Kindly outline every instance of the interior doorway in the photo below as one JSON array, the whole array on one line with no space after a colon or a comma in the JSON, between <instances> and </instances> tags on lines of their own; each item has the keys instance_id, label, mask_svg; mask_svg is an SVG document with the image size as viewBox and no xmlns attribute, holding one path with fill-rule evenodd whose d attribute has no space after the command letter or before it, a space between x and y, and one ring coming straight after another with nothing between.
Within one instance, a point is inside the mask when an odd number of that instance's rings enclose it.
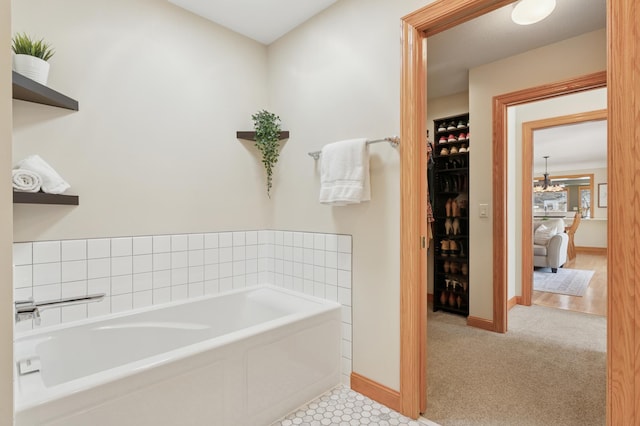
<instances>
[{"instance_id":1,"label":"interior doorway","mask_svg":"<svg viewBox=\"0 0 640 426\"><path fill-rule=\"evenodd\" d=\"M616 217L608 223L610 262L623 266L614 270L615 279L609 295L609 308L607 374L607 423L612 424L632 424L636 416L636 358L634 354L637 348L636 336L638 327L634 315L626 315L637 310L635 260L638 238L613 239L612 235L627 235L638 227L638 210L635 205L622 207L627 200L625 194L635 193L636 159L628 155L640 134L635 118L640 89L634 82L637 74L636 46L640 43L640 8L631 0L609 0L607 4L608 40L609 132L609 140L616 140L616 145L609 158L609 182L614 190L608 194L608 205ZM425 121L425 93L426 37L508 4L513 1L473 0L461 2L437 1L405 17L402 23L401 137L405 142L401 151L401 314L400 403L402 413L416 418L426 396L420 385L426 363L423 347L426 318L422 300L426 299L426 289L420 272L421 258L426 255L421 250L422 211L417 195L424 175L420 169ZM494 278L504 283L506 243L504 226L506 187L503 159L498 156L494 160L493 211L493 230L500 243L493 248ZM504 115L508 99L494 99L494 120L499 121ZM502 302L494 300L494 322L497 315L506 324L506 312L496 312L495 308ZM495 133L494 141L505 136Z\"/></svg>"}]
</instances>

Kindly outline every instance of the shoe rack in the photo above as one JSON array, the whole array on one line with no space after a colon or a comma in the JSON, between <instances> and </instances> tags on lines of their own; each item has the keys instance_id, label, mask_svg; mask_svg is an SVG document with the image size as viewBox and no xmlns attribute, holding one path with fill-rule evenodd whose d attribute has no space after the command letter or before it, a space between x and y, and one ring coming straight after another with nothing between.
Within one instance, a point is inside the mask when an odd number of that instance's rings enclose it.
<instances>
[{"instance_id":1,"label":"shoe rack","mask_svg":"<svg viewBox=\"0 0 640 426\"><path fill-rule=\"evenodd\" d=\"M468 207L470 138L469 133L469 113L434 120L434 140L433 207L435 221L433 225L434 237L434 290L433 307L434 311L441 310L461 315L469 316L469 211Z\"/></svg>"}]
</instances>

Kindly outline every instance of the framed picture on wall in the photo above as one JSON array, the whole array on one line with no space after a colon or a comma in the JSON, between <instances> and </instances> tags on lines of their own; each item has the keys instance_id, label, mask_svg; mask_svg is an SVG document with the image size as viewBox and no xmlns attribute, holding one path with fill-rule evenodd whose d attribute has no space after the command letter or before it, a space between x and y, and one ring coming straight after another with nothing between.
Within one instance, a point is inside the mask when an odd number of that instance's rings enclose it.
<instances>
[{"instance_id":1,"label":"framed picture on wall","mask_svg":"<svg viewBox=\"0 0 640 426\"><path fill-rule=\"evenodd\" d=\"M602 183L598 184L598 207L601 208L606 208L608 204L607 201L607 194L608 192L607 183Z\"/></svg>"}]
</instances>

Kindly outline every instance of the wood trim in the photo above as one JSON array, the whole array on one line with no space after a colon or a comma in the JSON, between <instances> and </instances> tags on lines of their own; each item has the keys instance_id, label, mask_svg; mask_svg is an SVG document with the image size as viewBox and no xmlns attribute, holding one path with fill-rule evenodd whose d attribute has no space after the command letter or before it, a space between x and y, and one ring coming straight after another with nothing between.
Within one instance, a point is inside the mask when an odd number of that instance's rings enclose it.
<instances>
[{"instance_id":1,"label":"wood trim","mask_svg":"<svg viewBox=\"0 0 640 426\"><path fill-rule=\"evenodd\" d=\"M516 304L523 305L521 296L514 296L507 301L507 310L511 310Z\"/></svg>"},{"instance_id":2,"label":"wood trim","mask_svg":"<svg viewBox=\"0 0 640 426\"><path fill-rule=\"evenodd\" d=\"M428 293L427 295L427 299L428 303L433 303L433 299L434 295L432 293Z\"/></svg>"},{"instance_id":3,"label":"wood trim","mask_svg":"<svg viewBox=\"0 0 640 426\"><path fill-rule=\"evenodd\" d=\"M400 285L401 289L400 306L400 336L403 343L400 348L400 412L409 417L418 418L421 407L426 407L426 274L421 275L423 251L421 245L423 209L421 192L426 174L421 172L423 146L426 133L425 105L426 101L426 63L426 41L421 32L404 21L402 27L402 56L401 113L400 178L402 199L400 215Z\"/></svg>"},{"instance_id":4,"label":"wood trim","mask_svg":"<svg viewBox=\"0 0 640 426\"><path fill-rule=\"evenodd\" d=\"M640 262L640 213L640 186L637 179L640 162L636 145L640 135L640 7L637 0L608 0L607 5L607 45L609 78L608 83L608 140L612 142L608 148L608 180L609 188L607 234L608 257L607 268L608 277L607 368L607 425L636 425L640 420L640 304L637 266Z\"/></svg>"},{"instance_id":5,"label":"wood trim","mask_svg":"<svg viewBox=\"0 0 640 426\"><path fill-rule=\"evenodd\" d=\"M387 387L366 377L352 371L350 378L350 385L351 389L364 395L371 399L396 411L400 411L400 393L397 391Z\"/></svg>"},{"instance_id":6,"label":"wood trim","mask_svg":"<svg viewBox=\"0 0 640 426\"><path fill-rule=\"evenodd\" d=\"M640 325L640 298L636 298L635 264L640 262L640 238L631 238L639 227L640 185L635 185L635 171L640 169L634 144L639 138L640 87L637 83L640 66L640 7L635 0L607 0L607 30L608 62L607 69L611 71L608 82L609 140L617 141L608 158L609 182L612 188L609 197L608 243L611 255L608 259L610 290L608 299L607 406L607 424L611 426L621 424L635 424L637 411L640 417L640 398L635 398L636 387L640 390L640 366L636 366L634 353L640 353ZM407 33L435 34L441 30L494 9L499 4L494 0L439 0L403 18L403 29L401 87L401 126L411 120L426 121L424 105L415 110L415 99L408 95L418 76L425 80L424 63L406 60L413 49L406 40ZM418 317L420 300L415 299L411 313L401 310L401 351L415 351L415 356L401 355L400 364L401 383L409 370L405 363L419 356L420 346L426 344L426 337L402 330L412 324L411 314ZM401 305L409 303L415 288L408 280L414 275L405 266L419 270L419 264L401 260ZM412 256L410 252L419 252L419 245L414 245L415 237L403 231L401 226L401 259ZM401 222L404 210L416 204L411 198L419 198L418 193L407 191L401 178ZM400 388L401 399L407 398L407 392L420 393L417 380ZM417 419L418 413L401 407L402 414ZM408 160L407 156L401 156L401 176ZM417 189L420 184L409 179L407 184ZM418 143L416 139L402 140L411 143ZM410 174L415 180L421 177L417 174ZM449 5L450 10L444 10L446 1ZM565 87L565 91L572 92L572 87Z\"/></svg>"},{"instance_id":7,"label":"wood trim","mask_svg":"<svg viewBox=\"0 0 640 426\"><path fill-rule=\"evenodd\" d=\"M522 304L530 307L532 303L533 281L532 271L533 267L533 231L526 232L528 224L532 224L533 219L532 190L531 183L533 179L533 132L537 130L563 125L607 119L607 109L554 117L522 123L522 185L521 192L523 196L521 217L522 231L521 249L522 257L521 284ZM593 187L594 177L591 173L591 189L593 195ZM606 85L606 76L602 77L601 84ZM588 79L586 83L590 85L594 82Z\"/></svg>"},{"instance_id":8,"label":"wood trim","mask_svg":"<svg viewBox=\"0 0 640 426\"><path fill-rule=\"evenodd\" d=\"M608 251L607 247L592 247L580 246L576 246L576 252L580 253L591 254L603 255L607 255Z\"/></svg>"},{"instance_id":9,"label":"wood trim","mask_svg":"<svg viewBox=\"0 0 640 426\"><path fill-rule=\"evenodd\" d=\"M495 330L495 326L493 321L473 316L469 316L467 319L467 325L473 327L493 332Z\"/></svg>"}]
</instances>

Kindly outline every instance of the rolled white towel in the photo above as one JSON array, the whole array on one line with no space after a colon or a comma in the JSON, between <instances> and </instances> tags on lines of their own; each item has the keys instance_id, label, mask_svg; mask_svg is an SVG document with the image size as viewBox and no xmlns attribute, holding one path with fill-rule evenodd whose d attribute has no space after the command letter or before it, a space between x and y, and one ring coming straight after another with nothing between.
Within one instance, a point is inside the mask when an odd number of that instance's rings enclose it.
<instances>
[{"instance_id":1,"label":"rolled white towel","mask_svg":"<svg viewBox=\"0 0 640 426\"><path fill-rule=\"evenodd\" d=\"M29 170L19 169L13 169L12 172L12 184L15 191L22 192L30 192L34 193L40 191L42 183L42 180L38 174Z\"/></svg>"},{"instance_id":2,"label":"rolled white towel","mask_svg":"<svg viewBox=\"0 0 640 426\"><path fill-rule=\"evenodd\" d=\"M70 188L70 185L46 162L39 155L32 155L22 160L18 163L18 168L31 171L39 175L42 180L42 188L43 192L53 194L60 194Z\"/></svg>"}]
</instances>

